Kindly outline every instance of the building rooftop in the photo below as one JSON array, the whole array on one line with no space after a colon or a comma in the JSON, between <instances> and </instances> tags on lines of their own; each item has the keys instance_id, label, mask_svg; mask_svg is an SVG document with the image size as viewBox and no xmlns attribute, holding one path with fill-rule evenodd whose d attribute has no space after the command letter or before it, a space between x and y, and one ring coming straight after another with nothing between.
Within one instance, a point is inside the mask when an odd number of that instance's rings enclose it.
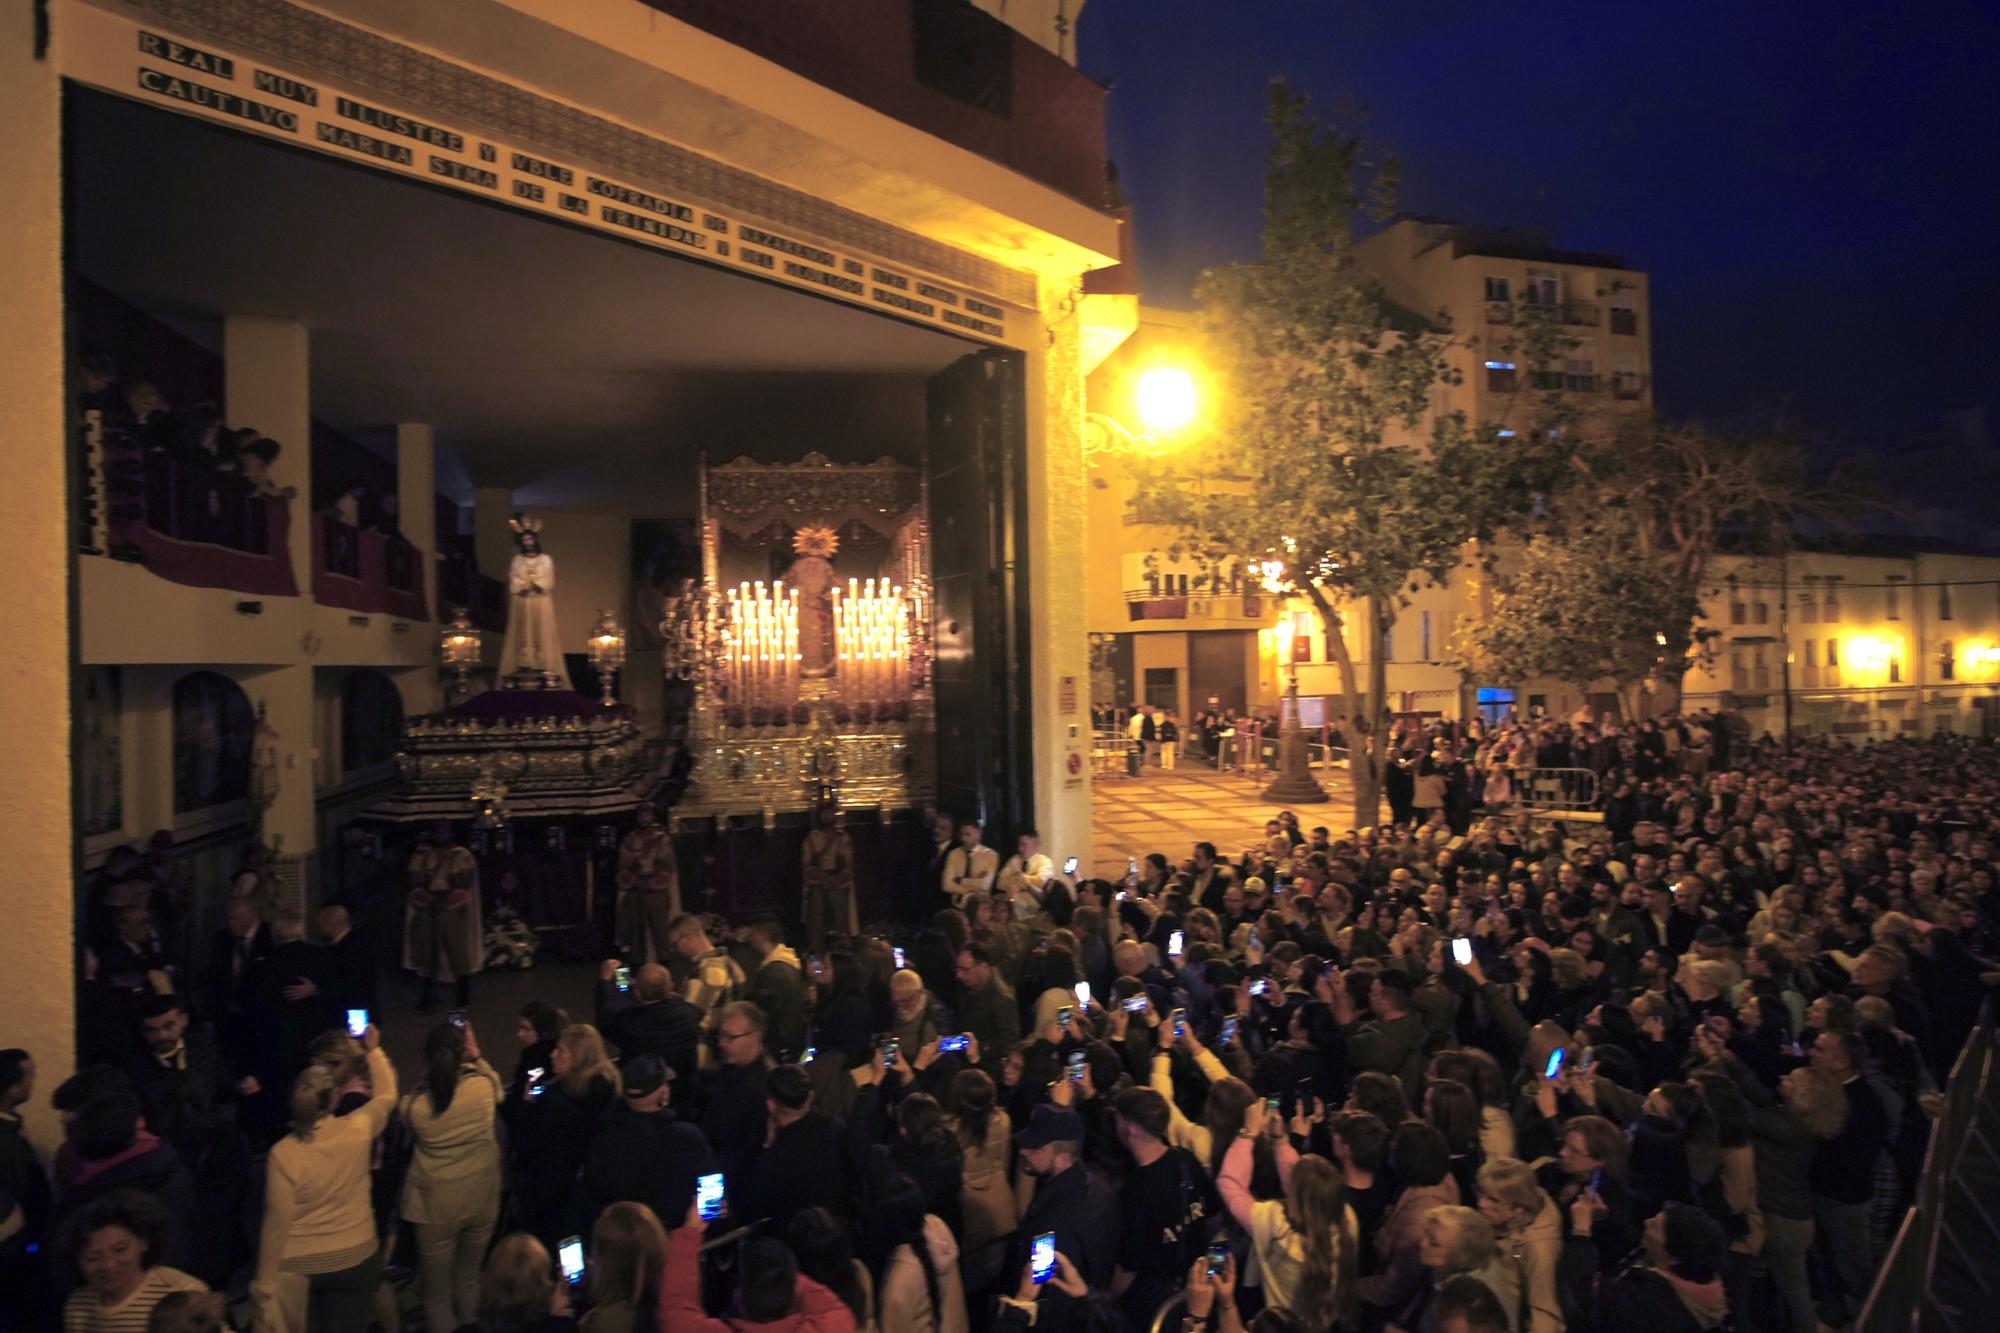
<instances>
[{"instance_id":1,"label":"building rooftop","mask_svg":"<svg viewBox=\"0 0 2000 1333\"><path fill-rule=\"evenodd\" d=\"M1626 270L1631 268L1624 256L1613 253L1563 249L1555 246L1547 232L1536 229L1469 225L1444 217L1404 214L1393 219L1391 227L1407 222L1430 233L1431 240L1424 250L1449 244L1453 257L1478 256L1564 264L1596 268Z\"/></svg>"}]
</instances>

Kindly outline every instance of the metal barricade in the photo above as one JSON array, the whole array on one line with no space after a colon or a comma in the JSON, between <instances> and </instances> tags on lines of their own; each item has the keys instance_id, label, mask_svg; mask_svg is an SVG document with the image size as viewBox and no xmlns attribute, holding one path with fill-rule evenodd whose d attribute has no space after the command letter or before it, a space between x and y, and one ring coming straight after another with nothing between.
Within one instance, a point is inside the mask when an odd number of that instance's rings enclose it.
<instances>
[{"instance_id":1,"label":"metal barricade","mask_svg":"<svg viewBox=\"0 0 2000 1333\"><path fill-rule=\"evenodd\" d=\"M1588 768L1533 768L1519 775L1516 781L1521 804L1530 810L1575 813L1594 811L1598 808L1598 776Z\"/></svg>"}]
</instances>

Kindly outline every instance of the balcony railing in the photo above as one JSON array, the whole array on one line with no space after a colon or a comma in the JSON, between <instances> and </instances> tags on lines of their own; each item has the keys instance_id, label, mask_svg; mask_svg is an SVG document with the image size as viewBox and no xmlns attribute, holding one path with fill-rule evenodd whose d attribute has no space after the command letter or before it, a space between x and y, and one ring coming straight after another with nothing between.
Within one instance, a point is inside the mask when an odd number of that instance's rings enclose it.
<instances>
[{"instance_id":1,"label":"balcony railing","mask_svg":"<svg viewBox=\"0 0 2000 1333\"><path fill-rule=\"evenodd\" d=\"M319 604L369 614L383 614L402 620L425 620L429 618L418 550L399 534L360 529L331 514L320 514L314 520L313 544L315 560L314 597Z\"/></svg>"},{"instance_id":2,"label":"balcony railing","mask_svg":"<svg viewBox=\"0 0 2000 1333\"><path fill-rule=\"evenodd\" d=\"M1619 372L1612 375L1611 388L1614 397L1628 400L1637 399L1643 396L1646 388L1646 376L1637 373Z\"/></svg>"},{"instance_id":3,"label":"balcony railing","mask_svg":"<svg viewBox=\"0 0 2000 1333\"><path fill-rule=\"evenodd\" d=\"M1513 323L1513 309L1510 301L1488 300L1486 304L1486 323L1504 325Z\"/></svg>"},{"instance_id":4,"label":"balcony railing","mask_svg":"<svg viewBox=\"0 0 2000 1333\"><path fill-rule=\"evenodd\" d=\"M1200 590L1164 586L1157 588L1127 590L1124 595L1130 621L1203 619L1216 618L1261 620L1270 599L1262 593Z\"/></svg>"},{"instance_id":5,"label":"balcony railing","mask_svg":"<svg viewBox=\"0 0 2000 1333\"><path fill-rule=\"evenodd\" d=\"M1564 324L1594 327L1601 325L1601 307L1593 302L1565 301L1560 304L1557 311L1557 318Z\"/></svg>"},{"instance_id":6,"label":"balcony railing","mask_svg":"<svg viewBox=\"0 0 2000 1333\"><path fill-rule=\"evenodd\" d=\"M102 511L102 548L113 557L141 564L168 582L269 596L290 596L298 593L289 550L289 501L261 493L239 473L220 470L206 460L150 446L143 433L105 424L94 410L81 424L87 512ZM94 535L85 535L85 550L99 547Z\"/></svg>"}]
</instances>

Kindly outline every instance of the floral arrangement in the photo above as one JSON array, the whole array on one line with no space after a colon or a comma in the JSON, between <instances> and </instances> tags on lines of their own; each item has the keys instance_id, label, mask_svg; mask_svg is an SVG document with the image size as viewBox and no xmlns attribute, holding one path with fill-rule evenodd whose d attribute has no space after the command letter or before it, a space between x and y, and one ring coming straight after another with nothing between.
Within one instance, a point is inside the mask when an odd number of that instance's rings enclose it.
<instances>
[{"instance_id":1,"label":"floral arrangement","mask_svg":"<svg viewBox=\"0 0 2000 1333\"><path fill-rule=\"evenodd\" d=\"M534 967L537 936L513 909L500 906L487 915L485 938L485 967L489 969L525 969Z\"/></svg>"}]
</instances>

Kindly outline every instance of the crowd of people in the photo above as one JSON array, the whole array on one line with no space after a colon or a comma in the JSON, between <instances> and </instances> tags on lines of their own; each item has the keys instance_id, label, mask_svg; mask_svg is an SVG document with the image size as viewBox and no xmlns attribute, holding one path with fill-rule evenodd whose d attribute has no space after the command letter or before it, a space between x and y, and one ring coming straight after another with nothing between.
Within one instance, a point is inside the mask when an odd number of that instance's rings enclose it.
<instances>
[{"instance_id":1,"label":"crowd of people","mask_svg":"<svg viewBox=\"0 0 2000 1333\"><path fill-rule=\"evenodd\" d=\"M1281 813L1242 848L1144 856L1112 881L1065 874L1027 833L1004 861L972 823L941 839L928 917L881 933L832 932L802 956L777 918L676 917L663 956L605 959L589 1016L528 1004L503 1058L460 1012L429 1030L420 1067L396 1071L370 1027L297 1033L278 1122L259 1129L233 1114L262 1091L173 993L136 1004L128 1058L87 1068L53 1091L69 1135L49 1181L19 1141L17 1110L38 1094L29 1053L0 1052L0 1149L10 1309L60 1309L71 1331L215 1327L205 1288L245 1282L254 1328L340 1331L398 1327L390 1269L411 1268L427 1330L925 1330L1402 1330L1406 1333L1812 1332L1854 1319L1914 1185L1940 1083L1979 1014L1999 928L2000 748L1985 740L1655 742L1679 720L1630 728L1532 720L1477 735L1411 736L1426 757L1564 751L1604 774L1604 818L1555 827L1516 813L1454 821L1449 800L1415 799L1396 821L1338 833ZM262 1202L248 1207L225 1186L258 1163Z\"/></svg>"}]
</instances>

